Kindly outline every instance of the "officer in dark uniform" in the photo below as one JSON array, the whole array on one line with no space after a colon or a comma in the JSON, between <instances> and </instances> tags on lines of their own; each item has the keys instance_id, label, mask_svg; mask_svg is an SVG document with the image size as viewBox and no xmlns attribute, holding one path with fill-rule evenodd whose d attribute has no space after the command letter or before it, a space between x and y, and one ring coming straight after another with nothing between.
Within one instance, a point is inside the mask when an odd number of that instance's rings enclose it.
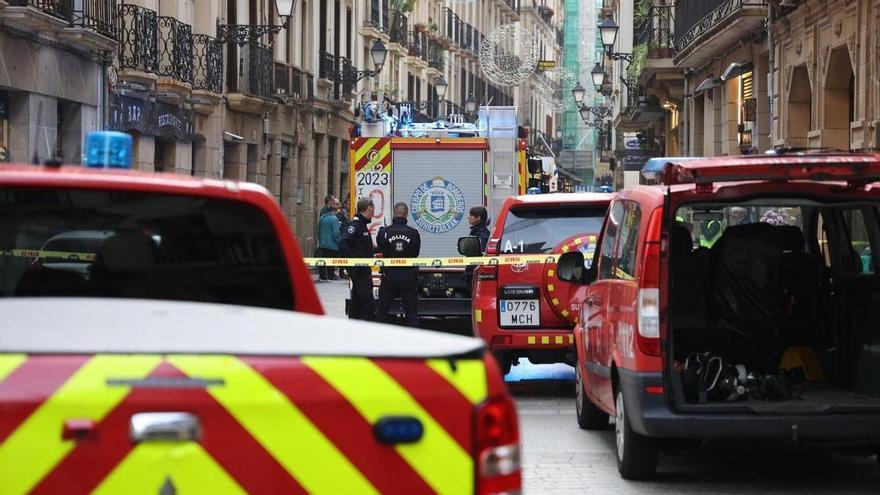
<instances>
[{"instance_id":1,"label":"officer in dark uniform","mask_svg":"<svg viewBox=\"0 0 880 495\"><path fill-rule=\"evenodd\" d=\"M403 303L407 326L414 327L419 327L418 306L418 268L412 267L387 267L382 270L383 276L379 291L379 298L377 316L377 321L390 321L389 310L394 299L399 296ZM407 225L408 207L405 203L396 203L393 208L393 218L391 226L381 228L378 233L377 240L378 249L382 252L384 258L413 258L418 257L420 250L420 234L417 230Z\"/></svg>"},{"instance_id":2,"label":"officer in dark uniform","mask_svg":"<svg viewBox=\"0 0 880 495\"><path fill-rule=\"evenodd\" d=\"M481 206L475 206L470 209L468 219L471 226L469 235L478 237L481 247L481 251L485 253L490 233L487 227L487 211L485 207Z\"/></svg>"},{"instance_id":3,"label":"officer in dark uniform","mask_svg":"<svg viewBox=\"0 0 880 495\"><path fill-rule=\"evenodd\" d=\"M340 254L348 258L372 258L375 252L371 235L368 228L375 209L373 202L367 198L361 198L357 203L357 214L347 226L338 243ZM370 267L353 267L349 270L351 285L351 301L349 312L349 319L374 320L376 304L373 294L372 272Z\"/></svg>"}]
</instances>

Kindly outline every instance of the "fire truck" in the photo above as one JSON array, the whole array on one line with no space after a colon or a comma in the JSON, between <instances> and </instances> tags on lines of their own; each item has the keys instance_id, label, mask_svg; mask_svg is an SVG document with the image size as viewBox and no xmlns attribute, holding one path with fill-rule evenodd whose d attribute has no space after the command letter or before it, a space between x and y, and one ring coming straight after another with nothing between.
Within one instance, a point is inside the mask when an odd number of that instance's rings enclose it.
<instances>
[{"instance_id":1,"label":"fire truck","mask_svg":"<svg viewBox=\"0 0 880 495\"><path fill-rule=\"evenodd\" d=\"M391 125L388 121L362 122L354 128L350 146L350 188L352 215L358 198L367 197L374 201L375 213L369 228L375 240L379 228L391 224L393 204L400 202L409 205L409 225L419 230L422 240L420 258L457 257L457 238L469 235L468 211L472 206L483 205L488 209L490 223L507 197L525 193L528 183L525 136L517 124L516 107L489 107L480 108L478 124L445 121ZM463 267L432 266L419 269L419 317L471 317L471 288ZM402 314L401 304L393 304L392 310ZM377 272L374 281L377 288L379 279Z\"/></svg>"}]
</instances>

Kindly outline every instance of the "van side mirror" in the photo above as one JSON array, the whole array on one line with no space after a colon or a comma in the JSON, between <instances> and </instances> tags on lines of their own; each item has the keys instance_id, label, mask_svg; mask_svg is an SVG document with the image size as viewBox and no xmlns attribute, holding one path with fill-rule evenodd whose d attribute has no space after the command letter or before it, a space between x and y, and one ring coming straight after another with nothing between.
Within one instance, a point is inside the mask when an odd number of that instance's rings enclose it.
<instances>
[{"instance_id":1,"label":"van side mirror","mask_svg":"<svg viewBox=\"0 0 880 495\"><path fill-rule=\"evenodd\" d=\"M479 238L475 236L463 236L458 239L458 251L461 255L471 257L477 257L482 256L482 247Z\"/></svg>"},{"instance_id":2,"label":"van side mirror","mask_svg":"<svg viewBox=\"0 0 880 495\"><path fill-rule=\"evenodd\" d=\"M561 255L557 262L557 276L559 280L568 282L581 283L584 273L584 258L582 253L578 251L573 251Z\"/></svg>"}]
</instances>

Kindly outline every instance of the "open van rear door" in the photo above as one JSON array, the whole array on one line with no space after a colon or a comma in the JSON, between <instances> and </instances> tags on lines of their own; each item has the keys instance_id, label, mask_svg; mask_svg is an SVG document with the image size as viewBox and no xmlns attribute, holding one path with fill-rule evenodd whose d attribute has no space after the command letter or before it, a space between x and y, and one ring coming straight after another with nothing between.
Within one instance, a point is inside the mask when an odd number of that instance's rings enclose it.
<instances>
[{"instance_id":1,"label":"open van rear door","mask_svg":"<svg viewBox=\"0 0 880 495\"><path fill-rule=\"evenodd\" d=\"M860 187L866 184L880 180L880 155L855 154L763 156L735 159L726 158L689 161L671 161L666 165L663 176L665 185L686 184L696 184L699 190L718 182L761 181L835 181L846 182L849 187Z\"/></svg>"}]
</instances>

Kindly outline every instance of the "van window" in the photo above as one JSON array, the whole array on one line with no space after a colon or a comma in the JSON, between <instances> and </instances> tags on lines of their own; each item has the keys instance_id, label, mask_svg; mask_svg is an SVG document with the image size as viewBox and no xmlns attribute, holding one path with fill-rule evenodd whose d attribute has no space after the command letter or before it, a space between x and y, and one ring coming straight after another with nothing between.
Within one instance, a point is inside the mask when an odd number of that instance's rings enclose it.
<instances>
[{"instance_id":1,"label":"van window","mask_svg":"<svg viewBox=\"0 0 880 495\"><path fill-rule=\"evenodd\" d=\"M543 207L515 208L510 210L506 218L500 243L500 251L505 254L541 254L548 253L567 240L581 234L596 234L600 231L606 211L606 207L574 206L563 207Z\"/></svg>"},{"instance_id":2,"label":"van window","mask_svg":"<svg viewBox=\"0 0 880 495\"><path fill-rule=\"evenodd\" d=\"M209 302L287 309L294 308L294 291L280 241L267 215L255 207L238 201L157 193L72 189L0 187L0 297L31 296L119 297Z\"/></svg>"},{"instance_id":3,"label":"van window","mask_svg":"<svg viewBox=\"0 0 880 495\"><path fill-rule=\"evenodd\" d=\"M635 202L627 201L625 203L626 215L620 233L620 238L617 249L618 255L618 260L617 267L615 271L615 278L630 280L635 277L636 256L638 244L639 232L641 217L641 207Z\"/></svg>"},{"instance_id":4,"label":"van window","mask_svg":"<svg viewBox=\"0 0 880 495\"><path fill-rule=\"evenodd\" d=\"M600 262L598 275L598 279L609 279L613 278L617 257L616 249L621 225L625 217L625 211L622 201L615 201L611 206L605 227L600 256Z\"/></svg>"},{"instance_id":5,"label":"van window","mask_svg":"<svg viewBox=\"0 0 880 495\"><path fill-rule=\"evenodd\" d=\"M865 217L863 209L843 209L842 214L846 227L846 231L855 261L855 265L859 269L859 273L868 274L874 273L872 250Z\"/></svg>"}]
</instances>

